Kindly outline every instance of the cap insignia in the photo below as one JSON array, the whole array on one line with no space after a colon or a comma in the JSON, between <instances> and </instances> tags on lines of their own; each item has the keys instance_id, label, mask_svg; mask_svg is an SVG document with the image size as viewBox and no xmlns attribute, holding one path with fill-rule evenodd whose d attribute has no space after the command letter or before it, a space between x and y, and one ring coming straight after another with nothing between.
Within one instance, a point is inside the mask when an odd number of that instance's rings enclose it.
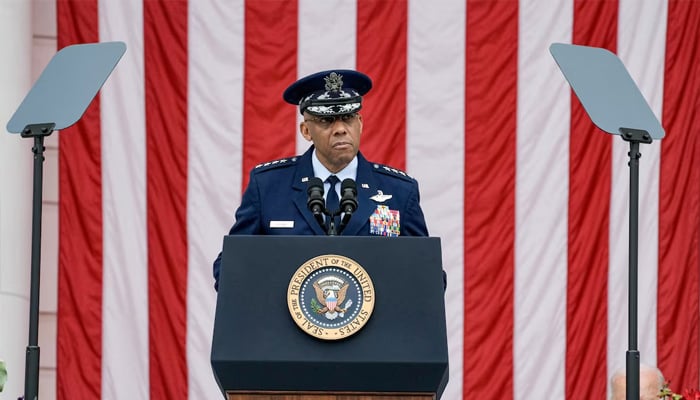
<instances>
[{"instance_id":1,"label":"cap insignia","mask_svg":"<svg viewBox=\"0 0 700 400\"><path fill-rule=\"evenodd\" d=\"M332 72L324 78L325 82L325 87L326 91L341 91L343 86L342 75L336 73L336 72Z\"/></svg>"}]
</instances>

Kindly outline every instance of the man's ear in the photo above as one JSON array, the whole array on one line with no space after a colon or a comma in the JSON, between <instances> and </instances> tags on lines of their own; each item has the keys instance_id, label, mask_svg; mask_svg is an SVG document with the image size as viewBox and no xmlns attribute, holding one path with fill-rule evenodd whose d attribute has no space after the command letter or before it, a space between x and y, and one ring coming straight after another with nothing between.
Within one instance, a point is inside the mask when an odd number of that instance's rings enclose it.
<instances>
[{"instance_id":1,"label":"man's ear","mask_svg":"<svg viewBox=\"0 0 700 400\"><path fill-rule=\"evenodd\" d=\"M312 140L307 123L303 121L300 124L299 129L301 134L307 141L311 141Z\"/></svg>"}]
</instances>

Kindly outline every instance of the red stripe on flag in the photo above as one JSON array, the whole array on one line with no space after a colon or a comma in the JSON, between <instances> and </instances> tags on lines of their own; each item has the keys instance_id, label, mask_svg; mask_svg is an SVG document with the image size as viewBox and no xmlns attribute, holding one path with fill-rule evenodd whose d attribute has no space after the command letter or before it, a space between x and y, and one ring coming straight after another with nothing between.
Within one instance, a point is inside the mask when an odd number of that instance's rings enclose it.
<instances>
[{"instance_id":1,"label":"red stripe on flag","mask_svg":"<svg viewBox=\"0 0 700 400\"><path fill-rule=\"evenodd\" d=\"M513 369L515 198L516 124L518 41L518 1L485 2L481 0L468 0L466 26L466 93L465 148L465 206L468 211L464 213L464 330L463 393L475 398L492 398L496 387L500 398L512 398L514 387Z\"/></svg>"},{"instance_id":2,"label":"red stripe on flag","mask_svg":"<svg viewBox=\"0 0 700 400\"><path fill-rule=\"evenodd\" d=\"M408 6L405 0L358 0L357 11L357 69L369 75L373 81L373 86L377 89L370 92L363 101L363 118L369 134L362 136L362 152L369 160L377 160L401 169L406 169L406 128L407 30Z\"/></svg>"},{"instance_id":3,"label":"red stripe on flag","mask_svg":"<svg viewBox=\"0 0 700 400\"><path fill-rule=\"evenodd\" d=\"M288 85L297 79L297 47L298 5L296 0L288 1L246 1L245 6L245 43L243 133L243 144L242 181L244 190L248 183L248 171L260 162L289 156L296 153L296 139L298 132L296 128L296 114L299 110L283 101L282 94Z\"/></svg>"},{"instance_id":4,"label":"red stripe on flag","mask_svg":"<svg viewBox=\"0 0 700 400\"><path fill-rule=\"evenodd\" d=\"M61 131L59 137L59 257L57 326L57 400L96 399L101 398L102 319L102 263L103 257L100 106L98 95L80 120L72 127ZM72 44L99 42L97 0L58 0L57 5L57 40L59 49Z\"/></svg>"},{"instance_id":5,"label":"red stripe on flag","mask_svg":"<svg viewBox=\"0 0 700 400\"><path fill-rule=\"evenodd\" d=\"M668 12L663 109L663 123L667 135L661 142L662 151L659 188L659 254L657 328L657 353L658 365L677 392L685 388L698 388L700 346L698 342L698 328L700 308L698 296L700 267L698 222L700 218L700 168L697 162L700 156L700 116L700 75L697 62L700 51L700 3L696 1L670 0Z\"/></svg>"},{"instance_id":6,"label":"red stripe on flag","mask_svg":"<svg viewBox=\"0 0 700 400\"><path fill-rule=\"evenodd\" d=\"M186 356L187 233L187 170L188 142L187 128L188 38L188 5L186 0L144 0L145 87L147 170L147 203L149 318L149 369L151 399L185 399L188 395L188 378Z\"/></svg>"},{"instance_id":7,"label":"red stripe on flag","mask_svg":"<svg viewBox=\"0 0 700 400\"><path fill-rule=\"evenodd\" d=\"M572 96L570 144L568 234L567 318L566 373L566 398L577 398L584 392L586 398L605 398L607 385L607 296L609 253L609 230L612 162L611 158L612 144L610 135L596 128L576 97ZM577 0L574 3L574 22L573 43L583 45L602 47L616 52L618 2Z\"/></svg>"}]
</instances>

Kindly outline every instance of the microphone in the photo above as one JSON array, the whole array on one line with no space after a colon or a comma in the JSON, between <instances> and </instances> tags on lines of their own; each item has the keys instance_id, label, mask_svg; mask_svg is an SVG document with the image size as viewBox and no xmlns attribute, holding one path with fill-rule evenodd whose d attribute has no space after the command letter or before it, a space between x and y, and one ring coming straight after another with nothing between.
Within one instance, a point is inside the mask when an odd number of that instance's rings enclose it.
<instances>
[{"instance_id":1,"label":"microphone","mask_svg":"<svg viewBox=\"0 0 700 400\"><path fill-rule=\"evenodd\" d=\"M325 228L323 217L323 212L325 207L324 196L324 190L323 181L317 177L313 177L308 181L307 188L307 193L308 197L307 202L307 206L321 226Z\"/></svg>"},{"instance_id":2,"label":"microphone","mask_svg":"<svg viewBox=\"0 0 700 400\"><path fill-rule=\"evenodd\" d=\"M345 178L341 184L341 192L340 209L344 214L337 233L340 234L351 218L353 212L355 212L358 206L356 185L355 181L349 178Z\"/></svg>"},{"instance_id":3,"label":"microphone","mask_svg":"<svg viewBox=\"0 0 700 400\"><path fill-rule=\"evenodd\" d=\"M357 194L356 183L351 178L347 178L342 181L341 186L341 192L340 209L346 214L352 214L356 210L358 205L357 198Z\"/></svg>"}]
</instances>

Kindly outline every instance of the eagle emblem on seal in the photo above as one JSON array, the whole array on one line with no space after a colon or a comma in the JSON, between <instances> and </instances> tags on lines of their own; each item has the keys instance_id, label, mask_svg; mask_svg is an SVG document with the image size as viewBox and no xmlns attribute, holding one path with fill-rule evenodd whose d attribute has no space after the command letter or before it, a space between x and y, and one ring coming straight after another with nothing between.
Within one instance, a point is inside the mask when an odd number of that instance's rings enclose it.
<instances>
[{"instance_id":1,"label":"eagle emblem on seal","mask_svg":"<svg viewBox=\"0 0 700 400\"><path fill-rule=\"evenodd\" d=\"M350 285L337 278L325 278L313 283L313 287L316 295L316 299L321 306L314 307L317 314L325 314L326 318L330 319L334 319L339 316L344 318L344 314L352 305L352 300L345 301L347 292Z\"/></svg>"}]
</instances>

